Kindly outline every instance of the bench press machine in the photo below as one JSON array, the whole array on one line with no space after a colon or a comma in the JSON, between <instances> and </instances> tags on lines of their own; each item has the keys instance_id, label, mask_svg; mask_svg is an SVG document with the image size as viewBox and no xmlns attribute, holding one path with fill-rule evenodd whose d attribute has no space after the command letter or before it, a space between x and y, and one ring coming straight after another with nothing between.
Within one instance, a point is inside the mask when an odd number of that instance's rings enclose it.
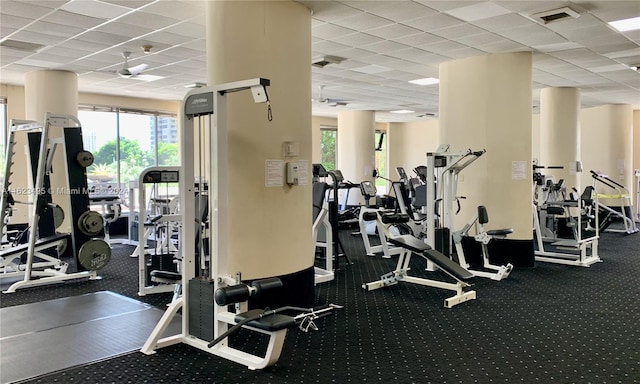
<instances>
[{"instance_id":1,"label":"bench press machine","mask_svg":"<svg viewBox=\"0 0 640 384\"><path fill-rule=\"evenodd\" d=\"M411 235L391 236L388 231L389 225L408 222L409 218L406 214L372 212L365 214L365 220L377 220L385 229L385 233L389 242L404 249L400 255L395 270L381 276L380 280L361 285L365 290L369 291L404 282L450 290L456 293L453 297L446 298L443 305L447 308L451 308L456 305L476 298L476 292L472 290L463 290L471 285L467 282L475 276L441 253L432 248L423 241ZM433 280L409 275L411 257L414 253L429 261L455 280L455 283Z\"/></svg>"},{"instance_id":2,"label":"bench press machine","mask_svg":"<svg viewBox=\"0 0 640 384\"><path fill-rule=\"evenodd\" d=\"M159 349L173 344L183 343L203 351L244 365L251 369L261 369L276 363L279 359L288 327L303 324L303 330L316 328L309 322L334 308L330 307L322 312L311 309L298 316L288 317L282 313L283 309L274 310L250 309L249 298L273 294L280 285L279 279L269 279L255 280L250 284L243 283L240 271L229 270L228 233L229 212L225 203L229 192L227 182L228 165L227 146L228 131L226 118L227 108L227 95L232 92L251 90L255 103L267 103L270 117L270 108L266 88L270 83L269 79L257 78L191 90L186 96L182 105L184 118L181 126L182 164L181 179L188 181L180 183L181 241L181 274L183 290L182 295L171 303L141 349L143 354L153 354ZM209 194L208 212L210 235L207 240L209 254L205 256L203 237L196 234L204 228L197 226L196 207L197 198L192 180L196 180L195 167L199 170L197 180L203 180L204 163L208 166ZM230 346L228 335L241 328L269 336L269 346L263 356ZM167 337L161 337L180 309L181 332ZM194 130L198 133L199 142L196 151L196 145ZM202 143L205 136L209 136L208 144ZM201 249L197 258L196 248ZM197 243L187 239L198 239Z\"/></svg>"}]
</instances>

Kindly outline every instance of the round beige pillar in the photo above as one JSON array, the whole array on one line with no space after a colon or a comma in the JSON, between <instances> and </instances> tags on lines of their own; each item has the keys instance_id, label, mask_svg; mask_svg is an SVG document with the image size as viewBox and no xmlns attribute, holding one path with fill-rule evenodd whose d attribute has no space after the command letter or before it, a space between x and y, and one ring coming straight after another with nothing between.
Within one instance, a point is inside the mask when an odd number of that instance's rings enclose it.
<instances>
[{"instance_id":1,"label":"round beige pillar","mask_svg":"<svg viewBox=\"0 0 640 384\"><path fill-rule=\"evenodd\" d=\"M374 179L372 175L375 165L375 111L340 111L338 115L337 146L338 154L337 167L342 173L346 179L355 183L359 183L366 180L373 181ZM349 204L357 204L362 200L361 193L349 193ZM388 178L389 175L382 175ZM339 201L342 205L343 200Z\"/></svg>"},{"instance_id":2,"label":"round beige pillar","mask_svg":"<svg viewBox=\"0 0 640 384\"><path fill-rule=\"evenodd\" d=\"M582 142L581 149L583 164L582 182L584 186L593 184L593 180L589 171L592 170L599 171L618 183L623 185L633 193L632 186L635 182L633 170L633 107L629 105L604 105L585 109L581 118L581 132ZM600 194L618 194L614 190L600 183L595 185ZM600 199L602 203L612 206L620 206L620 199ZM631 203L635 204L635 196L631 194Z\"/></svg>"},{"instance_id":3,"label":"round beige pillar","mask_svg":"<svg viewBox=\"0 0 640 384\"><path fill-rule=\"evenodd\" d=\"M562 169L541 169L542 173L548 176L553 176L556 182L564 178L564 185L569 191L572 186L581 192L580 172L577 172L576 164L581 160L580 153L581 142L579 117L580 111L580 89L568 87L552 87L542 89L540 95L540 152L539 165L546 166L562 166Z\"/></svg>"},{"instance_id":4,"label":"round beige pillar","mask_svg":"<svg viewBox=\"0 0 640 384\"><path fill-rule=\"evenodd\" d=\"M241 272L243 280L291 274L313 267L311 175L302 185L274 187L265 187L265 165L267 160L308 161L310 169L311 149L311 13L306 7L293 1L209 1L207 5L207 80L210 85L261 77L270 79L272 85L267 88L273 112L273 121L267 121L267 104L254 104L251 92L239 92L228 96L227 122L228 126L228 203L228 272ZM296 142L300 151L297 157L284 157L283 142Z\"/></svg>"},{"instance_id":5,"label":"round beige pillar","mask_svg":"<svg viewBox=\"0 0 640 384\"><path fill-rule=\"evenodd\" d=\"M42 121L47 112L77 116L78 104L78 85L77 74L69 71L53 70L41 70L27 73L25 76L25 115L27 120Z\"/></svg>"},{"instance_id":6,"label":"round beige pillar","mask_svg":"<svg viewBox=\"0 0 640 384\"><path fill-rule=\"evenodd\" d=\"M53 70L40 70L27 73L25 77L25 116L27 120L43 122L46 113L64 114L77 117L78 105L78 83L77 74L69 71ZM66 161L62 152L58 149L54 157L52 166L54 173L50 178L52 191L63 191L67 189L68 182L65 176ZM52 198L53 203L57 204L65 211L65 218L62 225L58 230L62 232L67 232L71 230L69 196L53 193ZM52 127L49 133L49 139L63 138L62 127ZM18 169L27 169L26 157L16 156L17 160L25 163L13 165ZM29 185L25 175L24 179L25 185ZM37 170L33 169L34 175ZM26 142L26 137L22 138ZM15 148L23 147L20 145Z\"/></svg>"},{"instance_id":7,"label":"round beige pillar","mask_svg":"<svg viewBox=\"0 0 640 384\"><path fill-rule=\"evenodd\" d=\"M532 240L532 177L531 173L532 79L532 55L525 52L482 56L451 61L440 65L440 89L439 106L441 143L450 144L450 152L487 149L486 153L461 172L458 188L458 195L467 197L462 201L463 209L456 219L456 227L459 228L475 214L478 205L486 205L490 219L489 228L513 228L515 233L508 238Z\"/></svg>"}]
</instances>

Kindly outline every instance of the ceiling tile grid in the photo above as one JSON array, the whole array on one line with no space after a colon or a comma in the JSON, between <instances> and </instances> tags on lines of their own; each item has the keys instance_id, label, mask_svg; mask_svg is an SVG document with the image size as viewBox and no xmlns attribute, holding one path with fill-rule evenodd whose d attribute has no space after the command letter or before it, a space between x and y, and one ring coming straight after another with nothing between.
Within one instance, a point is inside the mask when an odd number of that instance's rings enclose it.
<instances>
[{"instance_id":1,"label":"ceiling tile grid","mask_svg":"<svg viewBox=\"0 0 640 384\"><path fill-rule=\"evenodd\" d=\"M376 109L378 121L415 121L425 112L437 113L438 86L419 86L407 82L422 77L437 77L439 64L452 60L493 53L518 52L533 52L533 106L539 103L539 89L551 86L572 86L581 88L583 107L607 103L630 103L640 110L640 74L629 67L640 64L640 31L617 32L606 22L640 15L640 2L611 0L537 1L504 0L488 1L350 1L344 1L298 1L312 10L312 59L325 55L342 57L346 61L321 68L312 67L312 94L316 95L318 86L325 85L323 97L348 99L347 106L333 107L312 103L314 114L334 116L341 109ZM72 70L79 74L80 91L179 100L187 93L183 85L206 81L205 1L195 0L0 0L0 44L14 40L44 45L33 52L0 45L0 79L2 83L23 84L25 72L46 68ZM129 65L149 64L145 74L160 76L155 82L120 78L116 72L124 67L123 51L131 52ZM531 14L567 6L578 12L580 17L543 24L534 21ZM398 115L387 113L395 109L412 109L414 114ZM141 45L153 45L150 54L143 54Z\"/></svg>"}]
</instances>

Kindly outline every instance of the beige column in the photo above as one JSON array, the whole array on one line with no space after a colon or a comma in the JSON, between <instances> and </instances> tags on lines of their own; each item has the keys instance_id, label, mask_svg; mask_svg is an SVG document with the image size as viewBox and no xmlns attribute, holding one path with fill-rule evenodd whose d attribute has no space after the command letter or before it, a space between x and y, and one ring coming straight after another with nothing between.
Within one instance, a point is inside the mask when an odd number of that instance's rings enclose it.
<instances>
[{"instance_id":1,"label":"beige column","mask_svg":"<svg viewBox=\"0 0 640 384\"><path fill-rule=\"evenodd\" d=\"M346 180L358 183L367 180L373 181L372 173L375 166L375 111L342 111L338 113L338 121L337 144L338 157L337 168L341 170ZM350 193L349 204L356 204L362 200L360 193ZM386 178L390 175L384 175Z\"/></svg>"},{"instance_id":2,"label":"beige column","mask_svg":"<svg viewBox=\"0 0 640 384\"><path fill-rule=\"evenodd\" d=\"M66 114L77 117L78 103L78 83L77 74L69 71L53 70L40 70L27 73L25 77L25 119L43 122L46 113ZM55 191L63 191L67 189L68 184L66 176L66 162L63 151L57 149L52 164L53 173L50 177L53 203L57 204L65 211L65 219L58 231L67 232L71 230L69 219L71 215L68 195L61 193L56 194ZM18 149L16 159L24 163L17 163L13 166L17 169L28 169L26 156L21 156L21 150ZM49 133L49 139L63 138L62 127L53 127ZM23 148L23 144L26 144L26 135L20 135L19 140L25 140L15 148Z\"/></svg>"},{"instance_id":3,"label":"beige column","mask_svg":"<svg viewBox=\"0 0 640 384\"><path fill-rule=\"evenodd\" d=\"M573 186L580 192L582 188L580 178L580 173L576 171L576 162L581 161L580 150L581 141L579 116L580 112L580 92L578 88L564 87L542 88L540 95L540 153L539 164L543 166L562 166L562 169L543 169L542 173L548 176L553 176L556 182L564 178L564 185L569 192Z\"/></svg>"},{"instance_id":4,"label":"beige column","mask_svg":"<svg viewBox=\"0 0 640 384\"><path fill-rule=\"evenodd\" d=\"M486 153L462 171L457 194L468 197L463 203L463 211L457 216L456 223L457 228L475 214L477 205L487 206L490 219L489 228L507 227L515 229L511 239L532 239L532 211L531 138L532 116L531 112L532 98L532 55L525 52L482 56L451 61L440 65L440 142L450 144L451 152L487 149Z\"/></svg>"},{"instance_id":5,"label":"beige column","mask_svg":"<svg viewBox=\"0 0 640 384\"><path fill-rule=\"evenodd\" d=\"M583 161L583 169L582 182L584 186L593 184L589 170L595 170L599 171L630 190L635 181L633 173L633 107L629 105L604 105L597 107L584 109L581 118L581 131L582 139L581 154ZM598 192L604 194L613 194L615 191L601 184L597 184ZM613 206L621 205L618 200L602 199L602 203Z\"/></svg>"},{"instance_id":6,"label":"beige column","mask_svg":"<svg viewBox=\"0 0 640 384\"><path fill-rule=\"evenodd\" d=\"M640 219L640 110L633 110L633 151L632 149L633 156L633 175L634 179L631 191L633 198L634 209L637 219Z\"/></svg>"},{"instance_id":7,"label":"beige column","mask_svg":"<svg viewBox=\"0 0 640 384\"><path fill-rule=\"evenodd\" d=\"M390 123L387 131L388 141L387 154L390 173L395 171L396 167L404 167L409 175L415 177L415 174L411 170L421 165L426 165L426 153L435 151L440 143L439 130L439 120L428 120L426 121L403 123ZM394 173L392 179L396 178Z\"/></svg>"},{"instance_id":8,"label":"beige column","mask_svg":"<svg viewBox=\"0 0 640 384\"><path fill-rule=\"evenodd\" d=\"M304 184L295 186L265 187L265 165L267 160L308 161L310 169L311 151L311 15L308 9L295 1L209 1L207 5L207 81L211 85L260 77L271 79L271 86L267 88L273 112L273 121L268 122L266 104L254 104L250 91L228 95L228 158L229 164L227 185L229 190L228 270L241 272L244 280L295 273L312 267L311 206L311 175ZM284 141L298 142L299 156L285 158L283 152Z\"/></svg>"}]
</instances>

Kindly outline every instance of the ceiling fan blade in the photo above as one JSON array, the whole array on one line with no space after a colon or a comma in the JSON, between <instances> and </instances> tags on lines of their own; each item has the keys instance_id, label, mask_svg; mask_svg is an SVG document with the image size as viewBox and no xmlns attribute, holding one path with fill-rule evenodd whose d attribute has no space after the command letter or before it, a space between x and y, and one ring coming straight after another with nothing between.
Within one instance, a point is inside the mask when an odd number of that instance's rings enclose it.
<instances>
[{"instance_id":1,"label":"ceiling fan blade","mask_svg":"<svg viewBox=\"0 0 640 384\"><path fill-rule=\"evenodd\" d=\"M139 64L139 65L128 68L127 69L129 73L133 76L135 76L141 73L148 68L148 65L146 64Z\"/></svg>"}]
</instances>

